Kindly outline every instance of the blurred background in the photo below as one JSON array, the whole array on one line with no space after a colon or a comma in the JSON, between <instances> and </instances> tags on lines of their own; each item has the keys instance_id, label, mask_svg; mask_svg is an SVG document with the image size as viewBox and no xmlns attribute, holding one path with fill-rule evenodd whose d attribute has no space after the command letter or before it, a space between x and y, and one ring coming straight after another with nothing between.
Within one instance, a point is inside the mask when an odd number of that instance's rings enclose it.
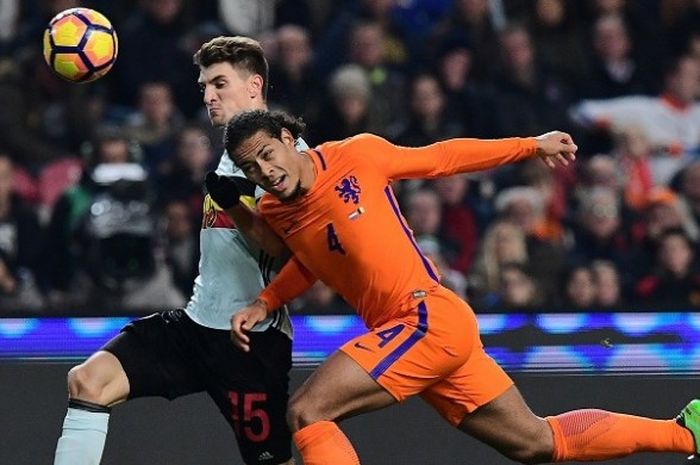
<instances>
[{"instance_id":1,"label":"blurred background","mask_svg":"<svg viewBox=\"0 0 700 465\"><path fill-rule=\"evenodd\" d=\"M700 271L700 103L700 0L0 0L0 400L0 463L50 463L65 409L65 372L96 349L135 316L185 305L197 273L204 176L222 154L221 133L210 126L196 82L198 73L191 56L205 40L224 34L244 34L261 40L271 65L269 105L304 117L309 129L305 137L310 146L369 130L405 146L425 145L445 138L531 136L557 129L571 132L579 146L578 160L572 168L551 170L536 160L500 169L426 182L404 182L393 185L419 246L440 268L444 284L469 300L478 313L482 336L490 355L512 374L538 415L586 406L671 418L698 391L690 377L700 374ZM118 409L103 464L147 464L236 463L237 453L226 425L201 395L176 401L181 408L169 409L166 401L136 401ZM451 430L417 400L407 406L351 421L345 427L367 463L440 464L510 463ZM84 86L64 82L52 74L41 55L42 34L51 16L76 5L97 9L111 20L121 40L118 61L106 77ZM295 303L294 387L339 344L365 330L346 303L319 282ZM678 456L642 456L614 462L629 465L681 463ZM423 447L426 429L432 432L430 447ZM389 438L386 424L397 430Z\"/></svg>"},{"instance_id":2,"label":"blurred background","mask_svg":"<svg viewBox=\"0 0 700 465\"><path fill-rule=\"evenodd\" d=\"M686 0L365 0L343 1L315 0L143 0L139 1L2 0L0 8L0 314L136 314L185 304L196 275L204 173L216 165L222 150L220 132L209 125L196 81L198 72L191 56L204 41L221 34L249 34L263 43L271 65L269 105L304 117L310 127L305 137L311 146L369 130L407 147L425 145L444 138L529 136L555 129L570 131L581 147L574 168L550 170L537 160L496 170L427 182L404 182L394 185L419 245L441 269L444 282L482 311L505 309L687 307L700 306L700 270L697 266L700 198L700 1ZM119 58L107 77L83 86L63 82L52 74L41 56L41 35L51 16L75 5L96 8L111 20L120 38ZM319 283L296 306L319 314L351 311L332 292ZM130 173L114 181L109 164L131 163Z\"/></svg>"}]
</instances>

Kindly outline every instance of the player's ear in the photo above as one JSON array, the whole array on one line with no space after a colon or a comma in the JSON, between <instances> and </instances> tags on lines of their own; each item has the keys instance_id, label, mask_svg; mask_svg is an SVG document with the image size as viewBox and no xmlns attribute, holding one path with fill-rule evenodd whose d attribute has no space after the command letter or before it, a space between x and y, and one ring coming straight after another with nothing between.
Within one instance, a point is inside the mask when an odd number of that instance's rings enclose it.
<instances>
[{"instance_id":1,"label":"player's ear","mask_svg":"<svg viewBox=\"0 0 700 465\"><path fill-rule=\"evenodd\" d=\"M252 74L248 80L248 84L247 88L249 96L252 99L262 95L263 83L263 77L257 74Z\"/></svg>"},{"instance_id":2,"label":"player's ear","mask_svg":"<svg viewBox=\"0 0 700 465\"><path fill-rule=\"evenodd\" d=\"M284 144L288 147L293 149L295 146L295 139L291 133L287 128L282 128L281 133L281 139Z\"/></svg>"}]
</instances>

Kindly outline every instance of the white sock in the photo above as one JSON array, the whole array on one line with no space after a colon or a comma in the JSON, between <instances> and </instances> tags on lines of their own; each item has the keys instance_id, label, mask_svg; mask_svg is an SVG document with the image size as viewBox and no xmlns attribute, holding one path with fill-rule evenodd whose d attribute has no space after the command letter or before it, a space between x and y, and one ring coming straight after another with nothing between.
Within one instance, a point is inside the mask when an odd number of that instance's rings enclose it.
<instances>
[{"instance_id":1,"label":"white sock","mask_svg":"<svg viewBox=\"0 0 700 465\"><path fill-rule=\"evenodd\" d=\"M66 415L64 420L62 434L58 441L55 454L54 465L99 465L104 448L108 426L110 411L108 407L101 406L82 401L70 400Z\"/></svg>"}]
</instances>

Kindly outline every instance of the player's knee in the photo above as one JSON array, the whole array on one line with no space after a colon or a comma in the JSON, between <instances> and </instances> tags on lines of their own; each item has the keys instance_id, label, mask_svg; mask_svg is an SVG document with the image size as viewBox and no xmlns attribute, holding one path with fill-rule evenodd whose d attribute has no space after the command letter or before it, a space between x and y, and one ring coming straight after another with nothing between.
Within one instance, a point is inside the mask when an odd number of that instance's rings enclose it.
<instances>
[{"instance_id":1,"label":"player's knee","mask_svg":"<svg viewBox=\"0 0 700 465\"><path fill-rule=\"evenodd\" d=\"M69 396L74 399L78 399L87 401L101 405L106 405L109 403L107 399L103 399L104 395L104 384L96 379L92 370L84 364L82 364L72 368L68 373L67 380Z\"/></svg>"},{"instance_id":2,"label":"player's knee","mask_svg":"<svg viewBox=\"0 0 700 465\"><path fill-rule=\"evenodd\" d=\"M323 419L320 412L314 402L306 400L306 396L295 395L291 398L288 405L287 416L288 423L292 431L297 431L302 428Z\"/></svg>"}]
</instances>

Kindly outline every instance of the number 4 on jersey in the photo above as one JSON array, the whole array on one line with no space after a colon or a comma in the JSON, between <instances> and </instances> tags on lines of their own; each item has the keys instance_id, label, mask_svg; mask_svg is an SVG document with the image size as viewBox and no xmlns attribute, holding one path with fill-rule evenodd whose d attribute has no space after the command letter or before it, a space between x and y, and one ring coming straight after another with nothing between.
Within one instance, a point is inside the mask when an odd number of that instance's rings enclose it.
<instances>
[{"instance_id":1,"label":"number 4 on jersey","mask_svg":"<svg viewBox=\"0 0 700 465\"><path fill-rule=\"evenodd\" d=\"M328 247L330 251L336 251L342 255L345 255L346 253L335 231L333 224L329 223L327 226L327 235Z\"/></svg>"}]
</instances>

